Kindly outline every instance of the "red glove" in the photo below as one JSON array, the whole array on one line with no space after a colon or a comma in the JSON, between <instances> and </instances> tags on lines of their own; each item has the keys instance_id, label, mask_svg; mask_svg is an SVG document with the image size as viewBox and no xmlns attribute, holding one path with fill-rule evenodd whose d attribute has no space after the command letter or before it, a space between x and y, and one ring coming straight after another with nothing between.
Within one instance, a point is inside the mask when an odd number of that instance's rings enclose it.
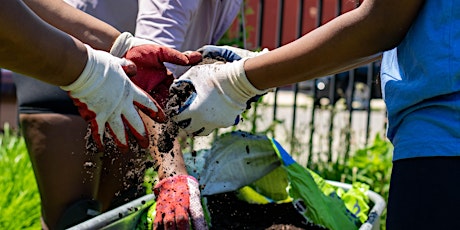
<instances>
[{"instance_id":1,"label":"red glove","mask_svg":"<svg viewBox=\"0 0 460 230\"><path fill-rule=\"evenodd\" d=\"M130 33L124 32L116 40L111 50L112 54L119 57L124 57L134 62L137 67L137 74L130 78L134 83L148 93L164 107L169 94L169 87L174 79L172 75L168 74L164 62L179 65L190 65L198 63L203 58L200 52L190 52L182 53L174 49L158 45L151 41L134 37ZM158 85L160 89L155 89ZM168 90L164 90L165 86Z\"/></svg>"},{"instance_id":2,"label":"red glove","mask_svg":"<svg viewBox=\"0 0 460 230\"><path fill-rule=\"evenodd\" d=\"M200 199L199 183L194 177L186 175L176 175L178 176L169 177L162 180L155 186L154 192L157 197L156 214L154 221L154 229L176 229L181 230L186 229L190 229L189 220L191 220L194 229L197 230L207 229L207 225L205 221Z\"/></svg>"},{"instance_id":3,"label":"red glove","mask_svg":"<svg viewBox=\"0 0 460 230\"><path fill-rule=\"evenodd\" d=\"M132 48L126 53L125 58L134 62L137 67L137 74L130 78L134 83L147 92L164 108L169 94L169 88L175 78L170 74L169 74L163 62L167 62L180 65L187 65L191 64L190 61L196 62L197 56L198 54L201 61L201 53L196 52L185 54L173 49L155 45L141 45Z\"/></svg>"}]
</instances>

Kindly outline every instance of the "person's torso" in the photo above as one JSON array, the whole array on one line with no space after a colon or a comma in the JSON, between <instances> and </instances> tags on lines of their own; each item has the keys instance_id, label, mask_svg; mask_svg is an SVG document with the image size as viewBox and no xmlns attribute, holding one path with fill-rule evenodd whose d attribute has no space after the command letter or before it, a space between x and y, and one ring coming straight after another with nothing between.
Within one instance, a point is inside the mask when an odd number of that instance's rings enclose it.
<instances>
[{"instance_id":1,"label":"person's torso","mask_svg":"<svg viewBox=\"0 0 460 230\"><path fill-rule=\"evenodd\" d=\"M138 20L143 22L138 24L136 30L136 36L146 39L153 40L162 45L174 48L181 51L191 50L195 50L204 45L211 44L215 44L227 30L233 22L241 7L242 0L223 1L221 0L192 0L182 1L160 0L156 1L146 0L140 0L139 3L140 10L139 11Z\"/></svg>"},{"instance_id":2,"label":"person's torso","mask_svg":"<svg viewBox=\"0 0 460 230\"><path fill-rule=\"evenodd\" d=\"M460 5L460 1L450 0L439 1L435 0L427 0L403 41L394 49L384 53L381 68L382 92L387 106L389 122L388 136L395 146L395 160L404 158L422 156L441 156L460 155Z\"/></svg>"},{"instance_id":3,"label":"person's torso","mask_svg":"<svg viewBox=\"0 0 460 230\"><path fill-rule=\"evenodd\" d=\"M229 1L217 0L158 0L154 1L150 0L139 0L139 8L138 21L135 36L141 38L151 40L159 44L176 49L180 51L196 50L204 45L215 44L229 28L240 11L243 0L233 0ZM166 65L173 73L177 78L189 68L166 63Z\"/></svg>"},{"instance_id":4,"label":"person's torso","mask_svg":"<svg viewBox=\"0 0 460 230\"><path fill-rule=\"evenodd\" d=\"M125 32L125 31L130 32L134 34L136 25L136 21L138 10L138 0L64 0L64 1L78 9L83 11L111 25L120 31Z\"/></svg>"}]
</instances>

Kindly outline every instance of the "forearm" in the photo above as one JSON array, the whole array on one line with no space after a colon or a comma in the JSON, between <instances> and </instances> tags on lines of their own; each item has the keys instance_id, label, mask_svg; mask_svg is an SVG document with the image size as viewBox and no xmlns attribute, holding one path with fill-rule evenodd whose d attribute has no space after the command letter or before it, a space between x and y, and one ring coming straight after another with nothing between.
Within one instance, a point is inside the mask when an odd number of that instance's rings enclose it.
<instances>
[{"instance_id":1,"label":"forearm","mask_svg":"<svg viewBox=\"0 0 460 230\"><path fill-rule=\"evenodd\" d=\"M69 5L61 0L23 0L37 15L50 24L59 29L73 36L96 49L107 51L109 51L113 43L120 33L120 32L110 25L92 16Z\"/></svg>"},{"instance_id":2,"label":"forearm","mask_svg":"<svg viewBox=\"0 0 460 230\"><path fill-rule=\"evenodd\" d=\"M247 60L245 64L245 69L247 77L256 88L265 89L307 80L340 72L374 60L379 57L379 53L395 47L403 38L423 2L418 0L404 1L390 1L366 0L360 7L335 19L295 41L258 57ZM268 80L266 76L275 76Z\"/></svg>"},{"instance_id":3,"label":"forearm","mask_svg":"<svg viewBox=\"0 0 460 230\"><path fill-rule=\"evenodd\" d=\"M39 18L21 1L9 0L4 0L0 9L1 18L0 23L0 60L0 66L7 69L33 77L46 82L57 85L67 85L73 82L80 75L86 64L87 58L86 49L82 43L76 40L46 23Z\"/></svg>"},{"instance_id":4,"label":"forearm","mask_svg":"<svg viewBox=\"0 0 460 230\"><path fill-rule=\"evenodd\" d=\"M151 138L149 148L150 153L155 163L154 167L158 174L159 180L169 177L177 175L188 175L182 153L181 146L177 137L172 135L170 136L168 134L167 125L154 123L151 119L147 118L143 113L142 118L146 123L146 127L152 127L148 129L151 134ZM174 145L171 147L165 147L166 145L170 145ZM164 138L163 138L165 135L170 137Z\"/></svg>"},{"instance_id":5,"label":"forearm","mask_svg":"<svg viewBox=\"0 0 460 230\"><path fill-rule=\"evenodd\" d=\"M174 146L172 150L168 153L164 153L157 151L155 154L156 161L159 162L159 167L157 172L160 180L169 177L177 175L188 175L183 157L180 147L179 141L176 139L174 142Z\"/></svg>"}]
</instances>

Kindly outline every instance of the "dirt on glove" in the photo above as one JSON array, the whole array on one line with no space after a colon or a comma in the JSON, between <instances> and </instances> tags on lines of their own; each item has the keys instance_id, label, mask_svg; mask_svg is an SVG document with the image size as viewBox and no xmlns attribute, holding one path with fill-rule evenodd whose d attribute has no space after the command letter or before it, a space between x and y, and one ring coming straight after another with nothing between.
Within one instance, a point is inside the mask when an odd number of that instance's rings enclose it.
<instances>
[{"instance_id":1,"label":"dirt on glove","mask_svg":"<svg viewBox=\"0 0 460 230\"><path fill-rule=\"evenodd\" d=\"M194 90L193 85L189 84L183 84L178 87L176 91L170 93L169 98L166 104L165 112L167 117L171 117L177 115L177 111L184 106L184 103L188 97L192 94ZM179 131L179 125L170 120L164 124L160 124L160 128L163 135L161 135L155 142L160 152L167 153L172 149L174 140L176 139ZM221 57L211 58L205 57L198 63L195 65L211 64L217 62L221 62L225 63L227 61Z\"/></svg>"}]
</instances>

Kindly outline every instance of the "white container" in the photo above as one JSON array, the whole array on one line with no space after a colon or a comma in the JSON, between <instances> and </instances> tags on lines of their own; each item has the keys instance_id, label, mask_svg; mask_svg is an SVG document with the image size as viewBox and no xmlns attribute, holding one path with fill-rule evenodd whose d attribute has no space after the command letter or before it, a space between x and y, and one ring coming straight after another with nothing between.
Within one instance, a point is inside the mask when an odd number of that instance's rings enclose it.
<instances>
[{"instance_id":1,"label":"white container","mask_svg":"<svg viewBox=\"0 0 460 230\"><path fill-rule=\"evenodd\" d=\"M111 230L127 230L134 229L139 222L142 213L148 209L155 201L155 197L152 193L144 196L119 207L88 220L73 227L69 230L92 230L96 229ZM386 205L385 200L378 194L372 191L368 191L367 195L374 205L371 209L368 215L368 219L358 230L376 230L380 229L380 217ZM342 188L346 190L350 189L353 185L334 181L326 181L334 186Z\"/></svg>"}]
</instances>

